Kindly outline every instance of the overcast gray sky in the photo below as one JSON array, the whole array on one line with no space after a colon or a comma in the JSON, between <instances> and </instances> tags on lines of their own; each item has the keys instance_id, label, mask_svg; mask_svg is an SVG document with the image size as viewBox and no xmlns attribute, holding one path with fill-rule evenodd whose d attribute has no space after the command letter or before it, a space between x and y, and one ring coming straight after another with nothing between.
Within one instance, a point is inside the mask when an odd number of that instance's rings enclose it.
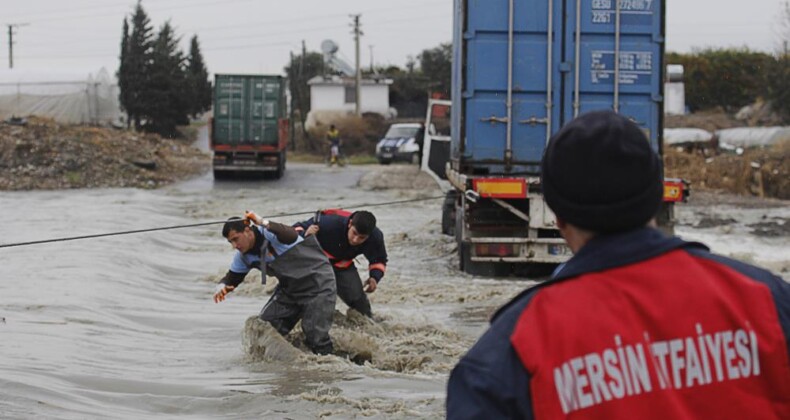
<instances>
[{"instance_id":1,"label":"overcast gray sky","mask_svg":"<svg viewBox=\"0 0 790 420\"><path fill-rule=\"evenodd\" d=\"M367 67L372 59L377 65L390 64L404 66L408 56L451 40L452 0L143 0L143 4L156 28L169 18L187 51L189 38L197 33L210 72L281 73L291 51L299 52L304 39L308 50L319 51L322 39L334 39L340 46L339 56L353 65L354 51L349 14L362 13L362 63ZM8 68L8 24L29 24L15 29L14 66L20 69L58 69L64 71L92 71L103 66L112 72L116 70L122 20L131 13L135 0L0 0L0 22L3 26L0 47L0 68ZM778 48L780 4L783 0L751 0L744 2L729 0L669 0L667 4L667 51L688 52L695 47L746 47L771 53Z\"/></svg>"}]
</instances>

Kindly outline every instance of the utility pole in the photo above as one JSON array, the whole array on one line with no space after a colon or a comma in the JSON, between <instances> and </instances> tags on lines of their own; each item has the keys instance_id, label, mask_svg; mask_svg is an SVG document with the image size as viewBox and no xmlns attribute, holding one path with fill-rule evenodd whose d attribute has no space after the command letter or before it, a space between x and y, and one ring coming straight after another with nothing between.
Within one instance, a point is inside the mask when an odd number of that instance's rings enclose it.
<instances>
[{"instance_id":1,"label":"utility pole","mask_svg":"<svg viewBox=\"0 0 790 420\"><path fill-rule=\"evenodd\" d=\"M374 64L373 45L369 45L370 55L370 72L373 73L374 73Z\"/></svg>"},{"instance_id":2,"label":"utility pole","mask_svg":"<svg viewBox=\"0 0 790 420\"><path fill-rule=\"evenodd\" d=\"M13 37L15 28L30 25L27 23L23 23L21 24L7 24L8 30L8 34L9 56L9 69L13 69Z\"/></svg>"},{"instance_id":3,"label":"utility pole","mask_svg":"<svg viewBox=\"0 0 790 420\"><path fill-rule=\"evenodd\" d=\"M290 86L290 101L291 99L289 110L289 141L291 145L291 150L294 151L296 150L294 110L296 106L295 89L296 84L295 63L294 55L293 51L290 51L289 79L288 82Z\"/></svg>"},{"instance_id":4,"label":"utility pole","mask_svg":"<svg viewBox=\"0 0 790 420\"><path fill-rule=\"evenodd\" d=\"M306 56L306 44L305 40L302 40L302 53L300 59L298 78L299 80L299 94L300 120L303 138L306 144L312 144L309 140L309 134L306 129L305 125L307 112L305 89L309 92L309 87L304 79L304 63Z\"/></svg>"},{"instance_id":5,"label":"utility pole","mask_svg":"<svg viewBox=\"0 0 790 420\"><path fill-rule=\"evenodd\" d=\"M362 34L359 20L362 14L358 14L354 15L350 15L353 20L353 32L355 39L356 73L355 88L355 113L357 116L361 115L360 108L360 98L361 78L360 55L360 37Z\"/></svg>"}]
</instances>

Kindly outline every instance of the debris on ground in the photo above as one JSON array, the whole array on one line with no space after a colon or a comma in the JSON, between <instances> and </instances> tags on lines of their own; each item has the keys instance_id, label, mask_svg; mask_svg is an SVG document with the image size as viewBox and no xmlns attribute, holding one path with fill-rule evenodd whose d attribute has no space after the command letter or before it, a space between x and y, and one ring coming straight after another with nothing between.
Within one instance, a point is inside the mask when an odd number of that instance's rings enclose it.
<instances>
[{"instance_id":1,"label":"debris on ground","mask_svg":"<svg viewBox=\"0 0 790 420\"><path fill-rule=\"evenodd\" d=\"M125 187L152 189L203 173L210 168L210 156L190 145L191 140L166 139L154 134L88 126L58 124L48 118L29 117L24 125L0 123L0 190L20 190ZM667 177L682 178L690 182L693 190L717 190L752 196L790 199L790 140L767 147L746 149L742 155L719 153L699 153L694 149L666 146L664 159ZM667 127L692 127L711 131L744 125L741 121L723 113L710 112L667 117ZM402 183L411 187L434 184L430 178L413 166L411 176L396 175L383 170L379 178L362 180L359 187L370 190L382 189L382 184Z\"/></svg>"},{"instance_id":2,"label":"debris on ground","mask_svg":"<svg viewBox=\"0 0 790 420\"><path fill-rule=\"evenodd\" d=\"M681 178L691 183L692 193L695 189L712 190L720 190L739 194L790 200L790 140L769 147L746 149L742 155L722 154L711 156L695 153L686 153L683 149L667 148L664 153L665 175L671 178Z\"/></svg>"},{"instance_id":3,"label":"debris on ground","mask_svg":"<svg viewBox=\"0 0 790 420\"><path fill-rule=\"evenodd\" d=\"M155 134L144 133L81 125L63 125L46 118L30 117L25 125L0 123L0 190L18 190L129 187L151 189L205 172L210 166L210 156L191 146L191 139L165 139Z\"/></svg>"}]
</instances>

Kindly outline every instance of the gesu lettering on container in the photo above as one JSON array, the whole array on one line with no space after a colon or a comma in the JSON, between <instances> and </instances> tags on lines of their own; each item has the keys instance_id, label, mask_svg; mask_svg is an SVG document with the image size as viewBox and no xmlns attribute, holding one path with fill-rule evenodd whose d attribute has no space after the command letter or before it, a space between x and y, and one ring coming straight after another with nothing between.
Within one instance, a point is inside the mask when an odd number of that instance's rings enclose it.
<instances>
[{"instance_id":1,"label":"gesu lettering on container","mask_svg":"<svg viewBox=\"0 0 790 420\"><path fill-rule=\"evenodd\" d=\"M653 2L653 0L619 0L621 11L643 11L650 10ZM614 10L615 7L614 0L592 0L592 10Z\"/></svg>"},{"instance_id":2,"label":"gesu lettering on container","mask_svg":"<svg viewBox=\"0 0 790 420\"><path fill-rule=\"evenodd\" d=\"M760 362L757 337L754 331L742 329L705 333L701 325L696 323L696 336L683 337L651 342L648 332L644 332L644 341L632 344L624 344L619 334L614 336L614 347L572 358L554 368L553 375L558 398L565 414L614 400L622 399L659 390L688 388L760 375Z\"/></svg>"}]
</instances>

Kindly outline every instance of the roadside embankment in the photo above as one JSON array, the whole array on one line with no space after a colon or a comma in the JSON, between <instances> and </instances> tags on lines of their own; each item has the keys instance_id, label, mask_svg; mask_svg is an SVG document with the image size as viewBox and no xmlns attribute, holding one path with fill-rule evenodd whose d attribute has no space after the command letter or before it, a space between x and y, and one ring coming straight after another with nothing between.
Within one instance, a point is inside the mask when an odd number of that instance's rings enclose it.
<instances>
[{"instance_id":1,"label":"roadside embankment","mask_svg":"<svg viewBox=\"0 0 790 420\"><path fill-rule=\"evenodd\" d=\"M48 119L31 117L24 126L0 123L0 190L26 190L117 187L154 188L202 173L210 167L210 156L191 146L191 139L174 140L161 138L159 135L107 128L75 125L60 125Z\"/></svg>"}]
</instances>

